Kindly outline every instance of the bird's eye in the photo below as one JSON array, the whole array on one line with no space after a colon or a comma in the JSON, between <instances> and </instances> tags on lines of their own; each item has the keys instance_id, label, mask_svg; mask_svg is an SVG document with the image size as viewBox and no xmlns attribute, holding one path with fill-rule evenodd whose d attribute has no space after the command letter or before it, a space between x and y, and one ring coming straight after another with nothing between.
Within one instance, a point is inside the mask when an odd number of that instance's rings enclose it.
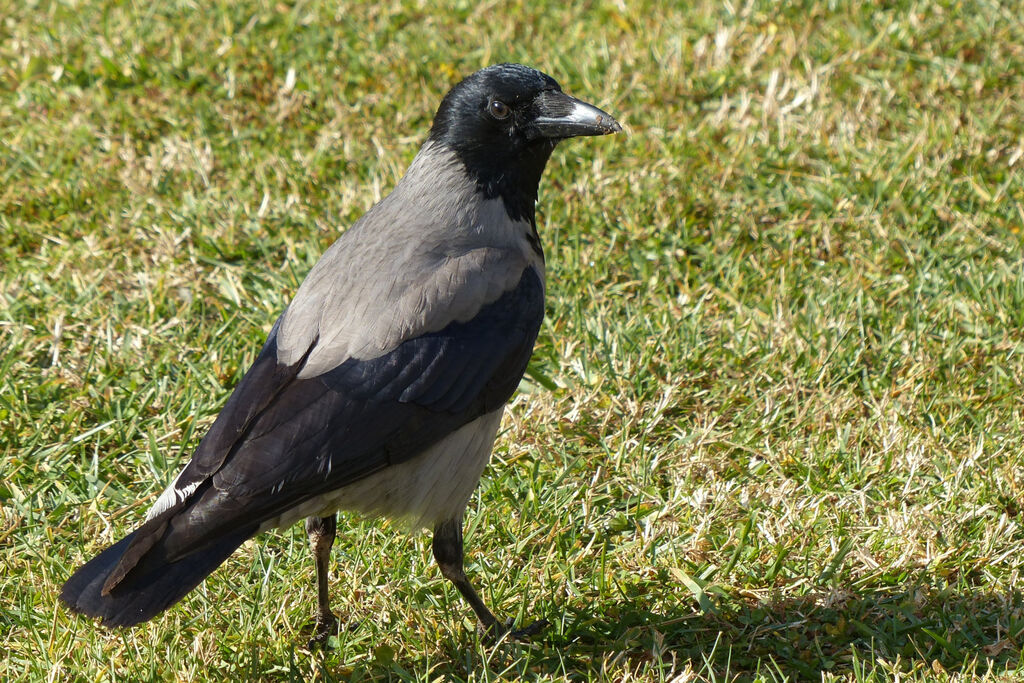
<instances>
[{"instance_id":1,"label":"bird's eye","mask_svg":"<svg viewBox=\"0 0 1024 683\"><path fill-rule=\"evenodd\" d=\"M491 100L488 105L488 111L495 119L502 120L507 118L511 112L511 108L506 104L498 100Z\"/></svg>"}]
</instances>

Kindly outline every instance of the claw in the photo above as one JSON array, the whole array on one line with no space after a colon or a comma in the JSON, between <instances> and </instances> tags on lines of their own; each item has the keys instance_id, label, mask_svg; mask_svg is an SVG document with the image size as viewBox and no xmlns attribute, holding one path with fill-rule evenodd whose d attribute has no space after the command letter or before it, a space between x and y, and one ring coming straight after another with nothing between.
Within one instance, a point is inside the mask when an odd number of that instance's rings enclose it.
<instances>
[{"instance_id":1,"label":"claw","mask_svg":"<svg viewBox=\"0 0 1024 683\"><path fill-rule=\"evenodd\" d=\"M547 619L540 619L520 629L514 629L514 619L509 619L503 624L497 621L493 622L489 628L479 623L479 628L484 639L489 643L496 643L506 638L506 637L516 641L529 641L531 637L536 635L551 624Z\"/></svg>"},{"instance_id":2,"label":"claw","mask_svg":"<svg viewBox=\"0 0 1024 683\"><path fill-rule=\"evenodd\" d=\"M546 619L540 619L520 629L511 632L511 636L517 640L528 640L533 636L538 634L549 626L550 622Z\"/></svg>"},{"instance_id":3,"label":"claw","mask_svg":"<svg viewBox=\"0 0 1024 683\"><path fill-rule=\"evenodd\" d=\"M307 643L307 649L312 650L322 648L327 649L330 636L337 635L339 622L333 614L329 612L322 617L318 617L316 621L313 625L313 635Z\"/></svg>"}]
</instances>

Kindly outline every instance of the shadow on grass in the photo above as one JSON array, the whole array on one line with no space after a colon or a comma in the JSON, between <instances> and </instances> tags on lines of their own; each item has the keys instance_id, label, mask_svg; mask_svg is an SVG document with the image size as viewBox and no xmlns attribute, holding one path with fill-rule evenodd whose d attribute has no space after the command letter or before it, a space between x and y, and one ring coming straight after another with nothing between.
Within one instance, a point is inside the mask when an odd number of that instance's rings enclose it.
<instances>
[{"instance_id":1,"label":"shadow on grass","mask_svg":"<svg viewBox=\"0 0 1024 683\"><path fill-rule=\"evenodd\" d=\"M567 631L547 642L560 651L558 669L573 673L597 672L615 658L632 658L637 667L659 660L672 662L677 670L689 662L694 670L725 680L745 678L759 671L773 678L820 679L823 671L839 675L872 669L879 660L903 672L922 669L970 672L1000 671L1021 666L1021 637L1024 633L1024 598L1019 594L963 593L952 590L901 587L862 595L844 591L777 600L734 602L709 613L691 612L692 600L685 600L675 612L657 613L644 609L642 604L623 605L604 611L571 615Z\"/></svg>"},{"instance_id":2,"label":"shadow on grass","mask_svg":"<svg viewBox=\"0 0 1024 683\"><path fill-rule=\"evenodd\" d=\"M634 671L645 679L660 668L667 679L687 666L702 677L726 681L749 679L759 673L771 680L820 680L823 673L860 678L882 664L876 680L886 680L896 672L960 672L968 675L1015 670L1022 665L1021 644L1024 633L1024 598L1020 593L996 594L899 587L862 595L841 591L775 600L739 599L721 605L712 612L692 611L693 600L681 599L678 609L657 612L645 609L641 598L632 603L612 604L598 610L566 609L561 632L550 631L532 645L506 644L487 650L486 661L480 659L468 633L463 644L453 644L450 663L392 663L360 669L351 680L379 680L405 677L401 674L428 671L452 680L474 679L483 667L499 678L534 678L545 675L583 680Z\"/></svg>"},{"instance_id":3,"label":"shadow on grass","mask_svg":"<svg viewBox=\"0 0 1024 683\"><path fill-rule=\"evenodd\" d=\"M480 650L471 634L447 647L448 661L385 661L338 669L328 659L319 674L328 681L339 675L346 680L411 680L428 674L450 680L479 679L484 668L495 678L528 679L546 675L574 680L615 679L630 671L647 680L660 670L665 680L689 667L701 677L721 681L746 680L759 673L769 680L820 680L824 673L861 679L874 670L875 680L888 680L896 672L922 672L928 677L942 670L967 674L1016 670L1022 665L1021 643L1024 638L1024 597L1018 592L999 594L902 586L861 594L841 590L778 600L736 599L716 607L714 612L695 612L688 594L675 609L657 612L645 608L641 598L592 610L566 608L561 631L553 627L530 645L508 643Z\"/></svg>"},{"instance_id":4,"label":"shadow on grass","mask_svg":"<svg viewBox=\"0 0 1024 683\"><path fill-rule=\"evenodd\" d=\"M528 679L549 676L580 680L614 680L630 671L647 680L659 670L667 681L688 666L701 677L721 681L747 680L759 673L769 680L820 680L824 673L861 679L888 680L897 672L984 674L1017 671L1022 664L1021 643L1024 632L1024 597L1019 593L997 594L898 586L890 590L861 594L837 591L776 600L747 598L725 601L712 612L694 612L688 595L675 609L657 612L644 608L642 597L631 603L608 604L597 610L566 608L561 631L553 628L529 646L512 642L480 650L471 634L447 647L447 661L390 660L339 669L341 659L321 659L319 678L334 680L412 680L424 677L463 680L480 679L484 669L495 679Z\"/></svg>"}]
</instances>

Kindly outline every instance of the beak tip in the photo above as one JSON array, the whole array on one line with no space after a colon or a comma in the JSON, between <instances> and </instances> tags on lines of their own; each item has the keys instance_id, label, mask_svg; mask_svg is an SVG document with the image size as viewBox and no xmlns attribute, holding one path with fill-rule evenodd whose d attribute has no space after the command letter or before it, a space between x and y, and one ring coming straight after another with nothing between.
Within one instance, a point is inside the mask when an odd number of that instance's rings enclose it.
<instances>
[{"instance_id":1,"label":"beak tip","mask_svg":"<svg viewBox=\"0 0 1024 683\"><path fill-rule=\"evenodd\" d=\"M595 114L592 120L592 126L591 135L608 135L617 133L624 130L617 120L605 112L594 107Z\"/></svg>"},{"instance_id":2,"label":"beak tip","mask_svg":"<svg viewBox=\"0 0 1024 683\"><path fill-rule=\"evenodd\" d=\"M596 127L605 134L612 134L620 131L622 126L613 118L603 112L595 116L594 122Z\"/></svg>"},{"instance_id":3,"label":"beak tip","mask_svg":"<svg viewBox=\"0 0 1024 683\"><path fill-rule=\"evenodd\" d=\"M538 136L557 140L581 136L596 136L613 134L621 131L622 127L611 115L595 106L559 92L555 94L546 94L547 101L542 107L542 115L533 120L533 124L536 128ZM550 100L555 101L552 107Z\"/></svg>"}]
</instances>

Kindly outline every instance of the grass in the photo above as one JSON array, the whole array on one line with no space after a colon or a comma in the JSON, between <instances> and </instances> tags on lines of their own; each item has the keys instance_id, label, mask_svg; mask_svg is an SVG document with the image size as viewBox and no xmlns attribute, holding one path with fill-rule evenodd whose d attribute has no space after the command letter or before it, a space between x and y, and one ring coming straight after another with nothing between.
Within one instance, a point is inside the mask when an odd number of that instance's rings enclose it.
<instances>
[{"instance_id":1,"label":"grass","mask_svg":"<svg viewBox=\"0 0 1024 683\"><path fill-rule=\"evenodd\" d=\"M324 3L0 2L0 650L0 680L398 679L678 680L1018 680L1024 677L1024 596L1021 591L1024 334L1024 27L1020 3L975 2L627 3L458 3L447 11L399 1L347 7ZM335 237L393 185L415 153L441 96L462 74L505 59L534 64L629 125L628 135L566 143L553 157L541 189L539 216L549 267L548 313L527 380L508 411L493 461L471 505L466 531L471 573L490 606L521 621L543 615L553 625L531 645L482 645L464 603L433 567L427 538L403 536L385 523L346 517L332 560L334 606L352 624L325 654L299 647L314 600L312 565L299 527L250 542L180 605L136 630L108 632L60 608L57 589L75 567L136 524L197 442L307 270Z\"/></svg>"}]
</instances>

